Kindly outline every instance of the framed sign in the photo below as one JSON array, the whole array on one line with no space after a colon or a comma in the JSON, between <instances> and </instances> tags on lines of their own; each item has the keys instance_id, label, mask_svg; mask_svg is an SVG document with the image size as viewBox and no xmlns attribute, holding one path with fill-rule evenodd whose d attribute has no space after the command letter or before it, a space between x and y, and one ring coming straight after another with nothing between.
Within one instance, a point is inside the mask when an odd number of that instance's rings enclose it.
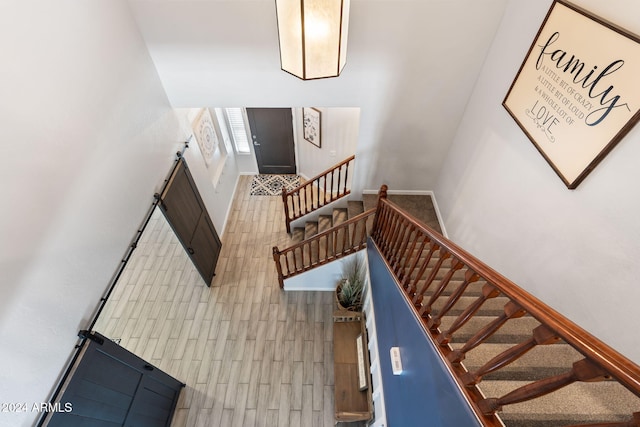
<instances>
[{"instance_id":1,"label":"framed sign","mask_svg":"<svg viewBox=\"0 0 640 427\"><path fill-rule=\"evenodd\" d=\"M321 147L321 113L318 109L305 107L303 110L303 129L304 139L315 145L319 148Z\"/></svg>"},{"instance_id":2,"label":"framed sign","mask_svg":"<svg viewBox=\"0 0 640 427\"><path fill-rule=\"evenodd\" d=\"M503 102L505 108L570 190L574 189L595 167L640 118L640 38L621 29L563 0L555 0L552 5Z\"/></svg>"}]
</instances>

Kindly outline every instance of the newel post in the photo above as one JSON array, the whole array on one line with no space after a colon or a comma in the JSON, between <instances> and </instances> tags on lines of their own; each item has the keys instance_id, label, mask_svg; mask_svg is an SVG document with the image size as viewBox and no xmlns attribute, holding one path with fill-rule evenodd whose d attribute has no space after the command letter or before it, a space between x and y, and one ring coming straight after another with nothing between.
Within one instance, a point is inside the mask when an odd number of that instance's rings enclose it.
<instances>
[{"instance_id":1,"label":"newel post","mask_svg":"<svg viewBox=\"0 0 640 427\"><path fill-rule=\"evenodd\" d=\"M291 234L290 221L291 223L289 212L289 207L286 187L283 186L282 191L282 199L284 207L285 220L286 228L287 233Z\"/></svg>"},{"instance_id":2,"label":"newel post","mask_svg":"<svg viewBox=\"0 0 640 427\"><path fill-rule=\"evenodd\" d=\"M384 183L380 188L378 194L378 198L376 211L374 217L373 225L371 233L372 237L378 228L378 222L381 215L382 209L382 205L381 200L387 198L387 194L388 186Z\"/></svg>"},{"instance_id":3,"label":"newel post","mask_svg":"<svg viewBox=\"0 0 640 427\"><path fill-rule=\"evenodd\" d=\"M277 246L274 246L272 249L273 258L276 265L277 275L278 273L278 279L279 285L281 289L284 289L284 281L280 259L280 252Z\"/></svg>"}]
</instances>

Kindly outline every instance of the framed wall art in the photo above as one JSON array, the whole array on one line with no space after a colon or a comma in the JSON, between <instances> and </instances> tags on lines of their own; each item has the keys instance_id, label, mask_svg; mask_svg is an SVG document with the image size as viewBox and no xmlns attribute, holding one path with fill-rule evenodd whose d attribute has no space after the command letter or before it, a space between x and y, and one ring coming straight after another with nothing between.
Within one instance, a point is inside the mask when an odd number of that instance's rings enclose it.
<instances>
[{"instance_id":1,"label":"framed wall art","mask_svg":"<svg viewBox=\"0 0 640 427\"><path fill-rule=\"evenodd\" d=\"M211 164L212 161L219 144L218 138L209 109L205 107L193 125L194 134L207 166Z\"/></svg>"},{"instance_id":2,"label":"framed wall art","mask_svg":"<svg viewBox=\"0 0 640 427\"><path fill-rule=\"evenodd\" d=\"M569 189L575 189L580 183L633 126L640 117L640 84L636 81L640 75L640 38L564 0L555 0L529 50L503 102L505 108Z\"/></svg>"},{"instance_id":3,"label":"framed wall art","mask_svg":"<svg viewBox=\"0 0 640 427\"><path fill-rule=\"evenodd\" d=\"M314 108L305 107L303 110L303 129L304 139L315 145L319 148L321 148L321 113L318 109Z\"/></svg>"}]
</instances>

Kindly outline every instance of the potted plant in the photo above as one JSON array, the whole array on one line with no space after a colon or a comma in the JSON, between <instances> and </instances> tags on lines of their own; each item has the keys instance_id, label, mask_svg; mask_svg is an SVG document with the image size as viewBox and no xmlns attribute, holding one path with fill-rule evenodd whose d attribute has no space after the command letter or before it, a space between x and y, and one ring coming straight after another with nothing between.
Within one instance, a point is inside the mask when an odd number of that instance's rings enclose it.
<instances>
[{"instance_id":1,"label":"potted plant","mask_svg":"<svg viewBox=\"0 0 640 427\"><path fill-rule=\"evenodd\" d=\"M347 259L342 261L342 276L336 289L336 298L339 309L353 311L362 311L362 295L365 277L365 266L364 261L359 253Z\"/></svg>"}]
</instances>

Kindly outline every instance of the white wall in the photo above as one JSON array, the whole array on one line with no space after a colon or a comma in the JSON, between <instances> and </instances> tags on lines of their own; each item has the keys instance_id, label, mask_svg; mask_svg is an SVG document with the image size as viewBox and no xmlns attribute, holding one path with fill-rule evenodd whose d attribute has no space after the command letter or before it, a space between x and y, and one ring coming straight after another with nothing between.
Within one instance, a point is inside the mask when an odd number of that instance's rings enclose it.
<instances>
[{"instance_id":1,"label":"white wall","mask_svg":"<svg viewBox=\"0 0 640 427\"><path fill-rule=\"evenodd\" d=\"M454 134L507 0L459 0L455 2L414 0L402 1L353 0L351 10L347 66L339 78L304 82L280 70L275 2L262 0L235 1L217 0L180 1L162 0L130 0L136 17L171 102L176 107L207 106L294 107L361 107L361 123L357 150L358 170L354 183L354 193L366 188L377 188L384 182L393 189L428 190L433 188L441 163Z\"/></svg>"},{"instance_id":2,"label":"white wall","mask_svg":"<svg viewBox=\"0 0 640 427\"><path fill-rule=\"evenodd\" d=\"M450 237L505 275L626 355L640 363L640 334L629 332L628 327L640 323L640 312L637 308L640 292L637 282L640 272L640 224L638 220L640 179L640 127L636 126L575 190L568 190L501 105L503 99L552 2L510 0L505 16L488 56L438 181L436 195ZM640 33L640 2L629 0L603 2L595 0L574 0L577 4L636 33Z\"/></svg>"},{"instance_id":3,"label":"white wall","mask_svg":"<svg viewBox=\"0 0 640 427\"><path fill-rule=\"evenodd\" d=\"M236 158L232 149L228 153L222 172L217 181L216 185L213 184L212 171L213 164L208 168L194 134L184 156L201 196L218 234L222 237L231 206L233 197L238 180L239 174ZM201 108L193 109L179 109L175 110L184 135L189 135L193 132L193 124L202 110ZM215 127L217 122L213 108L211 114ZM226 144L219 133L219 144Z\"/></svg>"},{"instance_id":4,"label":"white wall","mask_svg":"<svg viewBox=\"0 0 640 427\"><path fill-rule=\"evenodd\" d=\"M0 402L46 402L77 342L77 331L86 326L136 230L153 201L153 193L159 189L183 137L126 1L120 0L95 0L90 2L74 0L4 1L0 18L0 129L2 133L0 152L3 158L0 221ZM0 426L31 426L38 413L0 414Z\"/></svg>"},{"instance_id":5,"label":"white wall","mask_svg":"<svg viewBox=\"0 0 640 427\"><path fill-rule=\"evenodd\" d=\"M332 108L314 107L321 112L321 147L312 144L304 139L302 113L302 108L295 108L297 128L295 129L298 148L298 159L299 173L307 178L311 178L324 171L348 157L355 154L358 141L359 122L360 108Z\"/></svg>"}]
</instances>

